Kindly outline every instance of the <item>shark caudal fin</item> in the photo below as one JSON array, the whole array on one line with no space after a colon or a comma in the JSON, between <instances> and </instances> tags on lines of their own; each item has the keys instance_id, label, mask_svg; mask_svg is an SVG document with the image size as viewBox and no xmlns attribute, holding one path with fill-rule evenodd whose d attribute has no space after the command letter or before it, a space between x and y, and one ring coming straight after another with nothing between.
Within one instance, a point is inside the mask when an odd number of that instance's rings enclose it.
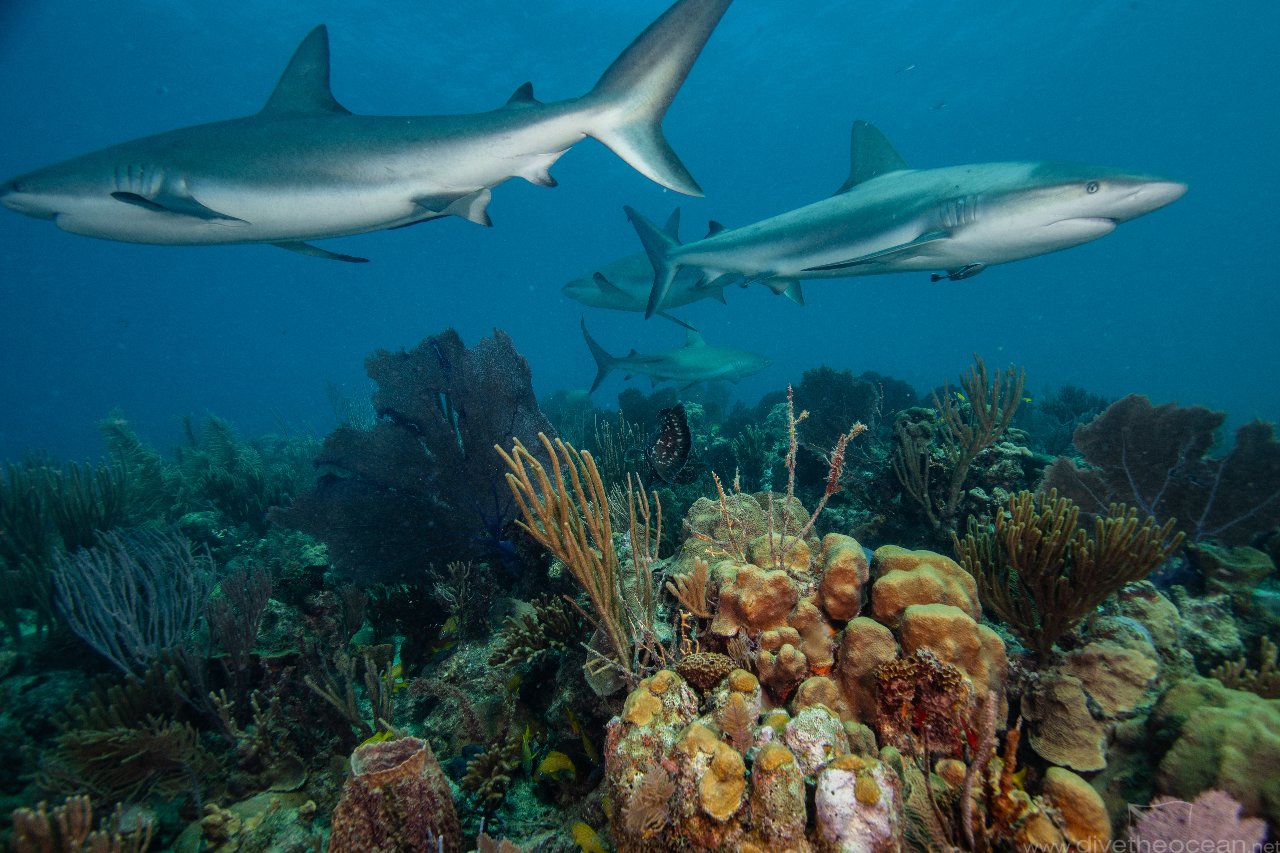
<instances>
[{"instance_id":1,"label":"shark caudal fin","mask_svg":"<svg viewBox=\"0 0 1280 853\"><path fill-rule=\"evenodd\" d=\"M597 367L597 373L588 393L593 393L607 376L616 366L619 360L608 353L595 341L589 333L585 324L585 318L580 318L580 325L582 333Z\"/></svg>"},{"instance_id":2,"label":"shark caudal fin","mask_svg":"<svg viewBox=\"0 0 1280 853\"><path fill-rule=\"evenodd\" d=\"M672 261L669 255L670 251L680 245L677 239L668 232L660 228L629 206L624 206L624 210L636 230L655 273L654 282L646 308L646 319L652 317L661 307L679 269L679 264Z\"/></svg>"},{"instance_id":3,"label":"shark caudal fin","mask_svg":"<svg viewBox=\"0 0 1280 853\"><path fill-rule=\"evenodd\" d=\"M668 188L687 195L702 196L702 190L672 149L662 133L660 122L710 35L733 0L679 0L631 43L605 72L585 99L595 114L594 125L587 133L606 145L641 174Z\"/></svg>"}]
</instances>

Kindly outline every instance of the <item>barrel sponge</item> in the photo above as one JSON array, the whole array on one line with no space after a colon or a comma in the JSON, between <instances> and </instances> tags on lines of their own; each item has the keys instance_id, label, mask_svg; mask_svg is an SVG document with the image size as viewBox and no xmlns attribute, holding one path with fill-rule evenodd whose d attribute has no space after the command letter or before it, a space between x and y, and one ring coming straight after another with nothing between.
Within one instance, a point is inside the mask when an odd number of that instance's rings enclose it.
<instances>
[{"instance_id":1,"label":"barrel sponge","mask_svg":"<svg viewBox=\"0 0 1280 853\"><path fill-rule=\"evenodd\" d=\"M437 849L457 853L462 850L460 827L447 781L427 743L413 736L359 746L351 757L351 774L345 781L340 799L332 814L332 835L329 849L334 853L364 853L371 850Z\"/></svg>"}]
</instances>

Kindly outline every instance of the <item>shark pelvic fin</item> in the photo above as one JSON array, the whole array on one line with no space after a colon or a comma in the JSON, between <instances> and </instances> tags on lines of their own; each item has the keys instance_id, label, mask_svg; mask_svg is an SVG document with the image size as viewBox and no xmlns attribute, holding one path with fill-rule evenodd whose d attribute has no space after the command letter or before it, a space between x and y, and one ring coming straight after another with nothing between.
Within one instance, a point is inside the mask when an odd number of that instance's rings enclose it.
<instances>
[{"instance_id":1,"label":"shark pelvic fin","mask_svg":"<svg viewBox=\"0 0 1280 853\"><path fill-rule=\"evenodd\" d=\"M166 186L148 196L130 192L112 192L112 197L118 201L155 211L197 218L203 220L247 224L244 220L216 211L202 204L184 190L179 190Z\"/></svg>"},{"instance_id":2,"label":"shark pelvic fin","mask_svg":"<svg viewBox=\"0 0 1280 853\"><path fill-rule=\"evenodd\" d=\"M537 186L554 187L559 184L549 171L567 149L544 154L529 155L524 158L525 162L516 175Z\"/></svg>"},{"instance_id":3,"label":"shark pelvic fin","mask_svg":"<svg viewBox=\"0 0 1280 853\"><path fill-rule=\"evenodd\" d=\"M733 0L678 0L632 42L604 73L584 100L589 105L592 118L587 133L602 142L643 175L668 188L688 195L701 196L702 190L664 138L660 122L714 28Z\"/></svg>"},{"instance_id":4,"label":"shark pelvic fin","mask_svg":"<svg viewBox=\"0 0 1280 853\"><path fill-rule=\"evenodd\" d=\"M866 181L884 174L908 169L906 162L878 128L868 122L859 120L854 122L851 133L850 173L847 179L833 195L839 195Z\"/></svg>"},{"instance_id":5,"label":"shark pelvic fin","mask_svg":"<svg viewBox=\"0 0 1280 853\"><path fill-rule=\"evenodd\" d=\"M843 261L806 268L805 272L827 271L842 269L878 261L883 261L891 257L898 259L904 258L914 254L923 246L949 238L949 232L939 230L926 233L909 242L891 247Z\"/></svg>"},{"instance_id":6,"label":"shark pelvic fin","mask_svg":"<svg viewBox=\"0 0 1280 853\"><path fill-rule=\"evenodd\" d=\"M487 212L487 207L492 197L490 189L486 187L462 196L451 195L425 196L414 199L414 203L424 211L439 216L456 216L486 227L492 226L492 222Z\"/></svg>"},{"instance_id":7,"label":"shark pelvic fin","mask_svg":"<svg viewBox=\"0 0 1280 853\"><path fill-rule=\"evenodd\" d=\"M620 360L607 353L590 335L585 324L585 319L583 316L580 320L580 326L582 333L597 367L597 371L589 393L594 393L606 377L617 365Z\"/></svg>"},{"instance_id":8,"label":"shark pelvic fin","mask_svg":"<svg viewBox=\"0 0 1280 853\"><path fill-rule=\"evenodd\" d=\"M277 242L270 244L299 254L325 259L354 263L369 263L367 258L336 253L299 241L290 241L288 242Z\"/></svg>"},{"instance_id":9,"label":"shark pelvic fin","mask_svg":"<svg viewBox=\"0 0 1280 853\"><path fill-rule=\"evenodd\" d=\"M629 206L625 206L624 210L635 228L655 273L654 283L646 308L646 319L652 316L661 306L670 289L679 268L678 264L672 263L668 256L670 250L679 246L677 241Z\"/></svg>"},{"instance_id":10,"label":"shark pelvic fin","mask_svg":"<svg viewBox=\"0 0 1280 853\"><path fill-rule=\"evenodd\" d=\"M337 102L330 89L330 55L327 28L321 25L313 29L299 45L260 114L351 114Z\"/></svg>"},{"instance_id":11,"label":"shark pelvic fin","mask_svg":"<svg viewBox=\"0 0 1280 853\"><path fill-rule=\"evenodd\" d=\"M516 109L521 108L541 106L542 102L538 101L534 95L533 86L532 82L526 82L519 87L515 91L505 103L503 108L511 108Z\"/></svg>"}]
</instances>

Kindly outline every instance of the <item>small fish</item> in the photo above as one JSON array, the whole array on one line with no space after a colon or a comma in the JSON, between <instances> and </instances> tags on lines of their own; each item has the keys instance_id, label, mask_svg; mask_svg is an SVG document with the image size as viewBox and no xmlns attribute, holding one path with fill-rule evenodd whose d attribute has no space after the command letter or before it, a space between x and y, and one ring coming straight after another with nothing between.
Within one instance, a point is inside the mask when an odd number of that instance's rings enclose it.
<instances>
[{"instance_id":1,"label":"small fish","mask_svg":"<svg viewBox=\"0 0 1280 853\"><path fill-rule=\"evenodd\" d=\"M572 709L567 706L565 708L565 714L572 732L580 738L584 752L593 764L598 764L600 759L598 752L587 735L585 729L577 718Z\"/></svg>"},{"instance_id":2,"label":"small fish","mask_svg":"<svg viewBox=\"0 0 1280 853\"><path fill-rule=\"evenodd\" d=\"M654 474L663 481L669 483L675 483L687 465L692 445L691 433L683 404L678 403L661 411L662 423L656 439L646 453L647 460Z\"/></svg>"},{"instance_id":3,"label":"small fish","mask_svg":"<svg viewBox=\"0 0 1280 853\"><path fill-rule=\"evenodd\" d=\"M530 725L527 723L522 736L521 753L521 765L526 775L532 774L533 764L532 730Z\"/></svg>"},{"instance_id":4,"label":"small fish","mask_svg":"<svg viewBox=\"0 0 1280 853\"><path fill-rule=\"evenodd\" d=\"M580 821L574 823L571 828L573 839L584 853L607 853L606 849L601 838L597 832L587 824Z\"/></svg>"},{"instance_id":5,"label":"small fish","mask_svg":"<svg viewBox=\"0 0 1280 853\"><path fill-rule=\"evenodd\" d=\"M510 676L504 684L506 692L510 695L514 695L519 692L523 682L523 674L519 670Z\"/></svg>"},{"instance_id":6,"label":"small fish","mask_svg":"<svg viewBox=\"0 0 1280 853\"><path fill-rule=\"evenodd\" d=\"M547 754L539 764L535 773L535 780L570 781L576 779L577 775L576 767L570 757L562 752L554 750Z\"/></svg>"},{"instance_id":7,"label":"small fish","mask_svg":"<svg viewBox=\"0 0 1280 853\"><path fill-rule=\"evenodd\" d=\"M390 731L380 731L367 738L359 744L357 748L368 745L379 744L391 740L395 737Z\"/></svg>"}]
</instances>

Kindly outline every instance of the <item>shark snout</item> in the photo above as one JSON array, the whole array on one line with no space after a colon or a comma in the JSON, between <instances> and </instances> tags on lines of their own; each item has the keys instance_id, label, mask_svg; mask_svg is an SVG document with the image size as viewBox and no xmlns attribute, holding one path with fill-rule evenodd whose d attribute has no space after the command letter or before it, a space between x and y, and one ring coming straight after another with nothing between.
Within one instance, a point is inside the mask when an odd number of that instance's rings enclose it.
<instances>
[{"instance_id":1,"label":"shark snout","mask_svg":"<svg viewBox=\"0 0 1280 853\"><path fill-rule=\"evenodd\" d=\"M1138 183L1125 197L1117 216L1113 217L1118 221L1125 221L1159 209L1181 198L1188 191L1188 186L1184 183L1168 180L1158 179Z\"/></svg>"},{"instance_id":2,"label":"shark snout","mask_svg":"<svg viewBox=\"0 0 1280 853\"><path fill-rule=\"evenodd\" d=\"M47 204L41 204L37 194L33 193L20 178L14 178L0 185L0 204L16 212L30 216L45 219L54 219L57 211L50 210Z\"/></svg>"}]
</instances>

